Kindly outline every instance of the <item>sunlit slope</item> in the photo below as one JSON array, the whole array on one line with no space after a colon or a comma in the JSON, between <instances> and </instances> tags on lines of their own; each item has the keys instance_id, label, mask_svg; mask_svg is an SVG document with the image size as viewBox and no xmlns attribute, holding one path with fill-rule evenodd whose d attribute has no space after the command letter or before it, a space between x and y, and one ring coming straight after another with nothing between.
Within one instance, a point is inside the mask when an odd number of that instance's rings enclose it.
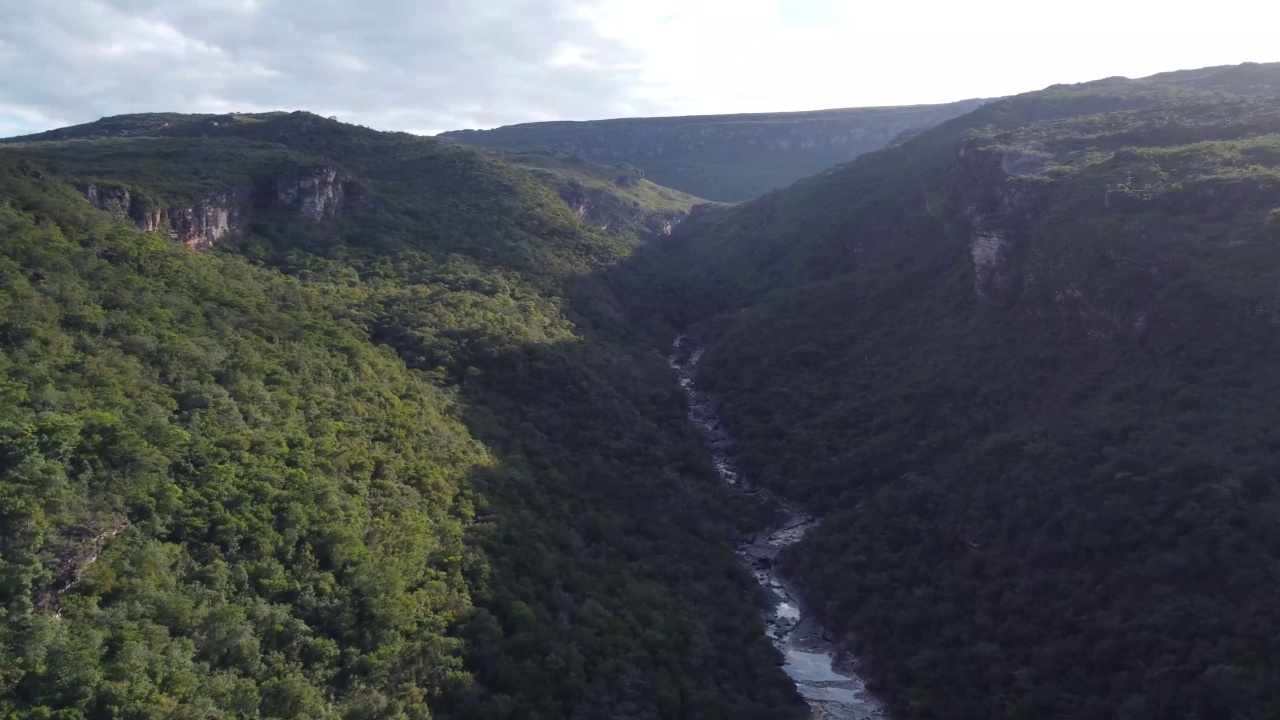
<instances>
[{"instance_id":1,"label":"sunlit slope","mask_svg":"<svg viewBox=\"0 0 1280 720\"><path fill-rule=\"evenodd\" d=\"M302 113L245 116L130 116L2 145L0 370L2 381L0 578L5 618L0 624L0 708L13 717L794 718L801 709L747 598L751 582L727 548L730 529L757 510L724 496L685 417L678 387L597 275L626 261L639 237L605 233L582 221L557 192L527 171L476 150L403 134L378 133Z\"/></svg>"}]
</instances>

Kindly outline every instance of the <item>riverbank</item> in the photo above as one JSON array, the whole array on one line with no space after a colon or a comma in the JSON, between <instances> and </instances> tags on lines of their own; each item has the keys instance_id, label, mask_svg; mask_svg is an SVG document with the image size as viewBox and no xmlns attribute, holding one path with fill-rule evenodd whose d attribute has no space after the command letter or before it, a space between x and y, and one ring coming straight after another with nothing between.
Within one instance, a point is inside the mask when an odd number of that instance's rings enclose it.
<instances>
[{"instance_id":1,"label":"riverbank","mask_svg":"<svg viewBox=\"0 0 1280 720\"><path fill-rule=\"evenodd\" d=\"M785 659L784 669L796 684L797 690L809 704L814 718L830 718L836 720L884 720L888 717L881 703L868 693L865 680L849 668L852 662L839 660L841 653L833 638L805 608L802 596L774 569L777 556L785 548L796 543L820 521L802 508L761 488L752 487L735 463L736 444L723 427L710 395L696 386L696 370L704 349L692 338L681 336L674 344L670 364L689 400L689 418L705 438L717 471L724 482L740 491L766 497L781 508L782 521L736 543L735 552L760 584L768 601L763 604L761 613L766 632Z\"/></svg>"}]
</instances>

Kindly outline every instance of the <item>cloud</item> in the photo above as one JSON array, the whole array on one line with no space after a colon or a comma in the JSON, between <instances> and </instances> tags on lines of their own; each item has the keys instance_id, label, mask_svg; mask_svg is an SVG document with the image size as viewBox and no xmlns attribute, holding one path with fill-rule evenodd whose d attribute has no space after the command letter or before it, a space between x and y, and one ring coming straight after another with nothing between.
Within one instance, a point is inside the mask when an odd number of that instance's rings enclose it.
<instances>
[{"instance_id":1,"label":"cloud","mask_svg":"<svg viewBox=\"0 0 1280 720\"><path fill-rule=\"evenodd\" d=\"M643 53L602 32L590 20L590 0L121 0L18 0L0 27L0 130L33 131L119 113L167 110L209 112L305 109L372 127L432 133L462 127L483 127L542 118L591 117L643 114L658 108L635 93Z\"/></svg>"},{"instance_id":2,"label":"cloud","mask_svg":"<svg viewBox=\"0 0 1280 720\"><path fill-rule=\"evenodd\" d=\"M4 22L0 24L0 136L31 132L119 113L151 111L221 112L305 109L371 127L425 133L541 120L789 110L936 102L1001 95L1113 75L1139 76L1172 69L1277 59L1272 28L1280 19L1280 10L1248 0L1219 0L1211 14L1156 13L1112 0L1080 0L1070 11L1012 0L922 0L916 3L855 3L844 0L5 0ZM1245 32L1236 28L1239 17L1251 17Z\"/></svg>"},{"instance_id":3,"label":"cloud","mask_svg":"<svg viewBox=\"0 0 1280 720\"><path fill-rule=\"evenodd\" d=\"M1280 60L1272 29L1280 19L1280 6L1247 0L1218 0L1210 12L1153 12L1149 3L1125 3L1112 0L1077 0L1066 12L1060 5L1007 0L920 0L916 2L851 2L847 0L600 0L591 6L594 24L646 58L633 92L665 114L755 112L946 102L976 97L992 97L1117 75L1139 77L1173 69Z\"/></svg>"}]
</instances>

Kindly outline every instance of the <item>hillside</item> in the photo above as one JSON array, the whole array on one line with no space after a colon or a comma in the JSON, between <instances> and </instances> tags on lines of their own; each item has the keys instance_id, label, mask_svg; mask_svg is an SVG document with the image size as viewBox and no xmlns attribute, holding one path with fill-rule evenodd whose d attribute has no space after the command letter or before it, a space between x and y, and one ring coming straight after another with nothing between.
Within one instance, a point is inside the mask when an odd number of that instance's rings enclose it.
<instances>
[{"instance_id":1,"label":"hillside","mask_svg":"<svg viewBox=\"0 0 1280 720\"><path fill-rule=\"evenodd\" d=\"M530 172L545 184L552 188L581 220L606 232L637 240L649 240L670 234L695 206L708 204L706 200L655 183L647 179L643 171L624 163L609 166L593 163L577 157L557 155L549 152L500 152L499 157Z\"/></svg>"},{"instance_id":2,"label":"hillside","mask_svg":"<svg viewBox=\"0 0 1280 720\"><path fill-rule=\"evenodd\" d=\"M750 602L752 580L729 551L730 534L769 512L725 492L684 413L684 398L662 359L596 276L627 260L639 235L601 233L529 172L473 149L409 135L374 132L303 113L248 116L128 116L0 144L0 479L0 713L7 717L536 718L788 718L804 713Z\"/></svg>"},{"instance_id":3,"label":"hillside","mask_svg":"<svg viewBox=\"0 0 1280 720\"><path fill-rule=\"evenodd\" d=\"M1249 718L1280 715L1275 644L1280 618L1274 590L1280 579L1280 445L1273 399L1280 391L1277 284L1280 279L1280 65L1247 65L1063 86L989 103L968 115L739 207L698 213L640 267L661 268L646 307L708 343L699 381L713 392L750 476L825 516L783 562L877 683L896 718Z\"/></svg>"},{"instance_id":4,"label":"hillside","mask_svg":"<svg viewBox=\"0 0 1280 720\"><path fill-rule=\"evenodd\" d=\"M169 112L105 118L96 122L17 138L0 139L0 144L39 146L38 157L50 162L69 161L78 175L92 179L97 172L117 173L127 168L135 179L151 180L171 201L205 200L227 187L246 189L255 173L269 175L274 167L305 165L309 159L277 141L268 128L287 122L287 113L267 113L248 115L184 115ZM557 193L583 222L633 242L669 233L693 207L708 201L652 182L638 169L622 163L604 165L543 151L498 152L498 158L526 170ZM155 151L171 157L181 151L180 161L196 159L206 163L224 151L225 136L210 140L208 132L223 128L219 135L235 134L240 141L230 163L220 163L229 174L191 171L189 167L151 161L142 150L147 142L164 142ZM160 198L139 198L133 208L134 214L160 211ZM415 148L421 139L407 134L396 134L396 146ZM213 205L231 208L235 203L229 198L214 198ZM119 202L107 196L90 198L99 204ZM71 140L94 140L89 143L66 143ZM119 143L126 137L138 142ZM12 146L11 152L28 152Z\"/></svg>"},{"instance_id":5,"label":"hillside","mask_svg":"<svg viewBox=\"0 0 1280 720\"><path fill-rule=\"evenodd\" d=\"M808 112L623 119L579 122L547 122L516 125L483 131L467 130L448 132L440 136L454 141L505 150L541 150L609 165L625 163L642 169L649 178L662 185L714 201L735 202L750 199L867 152L882 148L906 132L930 127L979 107L981 100L967 100L951 104L830 110Z\"/></svg>"}]
</instances>

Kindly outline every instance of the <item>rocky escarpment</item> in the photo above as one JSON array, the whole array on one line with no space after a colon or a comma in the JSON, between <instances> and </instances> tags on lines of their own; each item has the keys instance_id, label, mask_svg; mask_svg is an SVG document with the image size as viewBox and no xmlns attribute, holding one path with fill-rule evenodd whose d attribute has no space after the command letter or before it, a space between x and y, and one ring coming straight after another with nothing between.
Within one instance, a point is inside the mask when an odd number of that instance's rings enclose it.
<instances>
[{"instance_id":1,"label":"rocky escarpment","mask_svg":"<svg viewBox=\"0 0 1280 720\"><path fill-rule=\"evenodd\" d=\"M951 187L952 201L964 208L974 293L992 303L1017 305L1024 315L1075 329L1090 340L1141 339L1160 326L1179 323L1169 311L1159 312L1161 289L1171 278L1190 274L1195 261L1170 248L1193 240L1184 227L1188 217L1205 224L1221 223L1272 228L1280 221L1280 181L1269 174L1200 178L1177 182L1150 183L1139 181L1150 158L1120 150L1094 170L1098 179L1082 183L1075 172L1047 169L1043 157L972 143L961 144ZM1072 218L1087 218L1106 231L1094 237L1075 236L1064 242L1051 228ZM1233 244L1249 244L1243 233ZM1118 177L1126 178L1120 184L1103 182Z\"/></svg>"},{"instance_id":2,"label":"rocky escarpment","mask_svg":"<svg viewBox=\"0 0 1280 720\"><path fill-rule=\"evenodd\" d=\"M1168 270L1169 259L1155 252L1136 255L1117 244L1110 247L1078 242L1072 244L1072 262L1063 261L1062 249L1044 232L1043 217L1053 207L1083 201L1090 213L1105 213L1128 209L1128 202L1117 201L1112 190L1095 197L1077 198L1062 182L1043 173L1043 157L965 143L960 146L953 190L968 222L969 253L972 259L974 294L991 302L1018 305L1025 316L1079 329L1084 336L1094 340L1141 337L1150 330L1153 319L1157 277ZM1124 282L1102 281L1097 273L1102 266L1124 275ZM1094 269L1081 272L1079 262Z\"/></svg>"},{"instance_id":3,"label":"rocky escarpment","mask_svg":"<svg viewBox=\"0 0 1280 720\"><path fill-rule=\"evenodd\" d=\"M137 190L122 186L89 184L82 187L82 191L91 204L122 220L129 220L146 232L162 233L192 249L208 249L225 236L238 230L242 204L248 193L243 189L230 189L212 194L201 202L163 207L156 200Z\"/></svg>"},{"instance_id":4,"label":"rocky escarpment","mask_svg":"<svg viewBox=\"0 0 1280 720\"><path fill-rule=\"evenodd\" d=\"M629 163L641 168L657 183L708 199L731 202L749 199L870 151L885 147L904 133L933 126L978 107L982 101L971 100L943 105L852 109L811 112L533 123L482 131L467 130L444 133L442 137L470 144L512 150L543 148L601 163Z\"/></svg>"},{"instance_id":5,"label":"rocky escarpment","mask_svg":"<svg viewBox=\"0 0 1280 720\"><path fill-rule=\"evenodd\" d=\"M1036 185L1015 182L1015 178L1024 173L1009 170L1020 162L1000 152L985 151L961 144L957 161L957 176L956 191L965 207L965 216L969 221L969 253L973 256L974 292L983 297L1011 289L1020 278L1010 268L1011 255L1027 233L1028 219L1038 204Z\"/></svg>"},{"instance_id":6,"label":"rocky escarpment","mask_svg":"<svg viewBox=\"0 0 1280 720\"><path fill-rule=\"evenodd\" d=\"M273 205L294 210L306 220L317 223L337 216L347 195L348 176L334 167L321 166L276 177L269 185L275 190L265 198L267 202L257 202L264 192L247 186L229 188L211 193L198 202L182 204L165 204L142 190L121 185L90 183L81 185L80 189L91 204L119 219L130 221L143 231L165 234L195 251L211 248L224 237L239 232L248 209L254 206Z\"/></svg>"},{"instance_id":7,"label":"rocky escarpment","mask_svg":"<svg viewBox=\"0 0 1280 720\"><path fill-rule=\"evenodd\" d=\"M276 200L283 206L296 207L303 217L313 222L319 222L326 218L336 217L346 195L346 186L349 181L348 177L335 168L327 166L323 166L276 179Z\"/></svg>"},{"instance_id":8,"label":"rocky escarpment","mask_svg":"<svg viewBox=\"0 0 1280 720\"><path fill-rule=\"evenodd\" d=\"M975 294L984 297L1010 290L1025 279L1010 264L1015 250L1026 238L1037 211L1044 201L1045 184L1033 182L1019 182L1019 178L1036 176L1043 163L1028 155L983 149L974 143L965 143L959 147L953 191L964 208L969 224L970 253L973 261Z\"/></svg>"},{"instance_id":9,"label":"rocky escarpment","mask_svg":"<svg viewBox=\"0 0 1280 720\"><path fill-rule=\"evenodd\" d=\"M208 249L224 236L238 229L238 212L220 203L221 198L216 196L205 203L184 207L172 207L166 212L170 237L193 249Z\"/></svg>"},{"instance_id":10,"label":"rocky escarpment","mask_svg":"<svg viewBox=\"0 0 1280 720\"><path fill-rule=\"evenodd\" d=\"M102 186L88 183L80 188L91 204L119 219L130 219L140 228L149 232L159 232L163 228L167 230L167 216L165 212L154 207L152 202L126 187L118 186Z\"/></svg>"}]
</instances>

